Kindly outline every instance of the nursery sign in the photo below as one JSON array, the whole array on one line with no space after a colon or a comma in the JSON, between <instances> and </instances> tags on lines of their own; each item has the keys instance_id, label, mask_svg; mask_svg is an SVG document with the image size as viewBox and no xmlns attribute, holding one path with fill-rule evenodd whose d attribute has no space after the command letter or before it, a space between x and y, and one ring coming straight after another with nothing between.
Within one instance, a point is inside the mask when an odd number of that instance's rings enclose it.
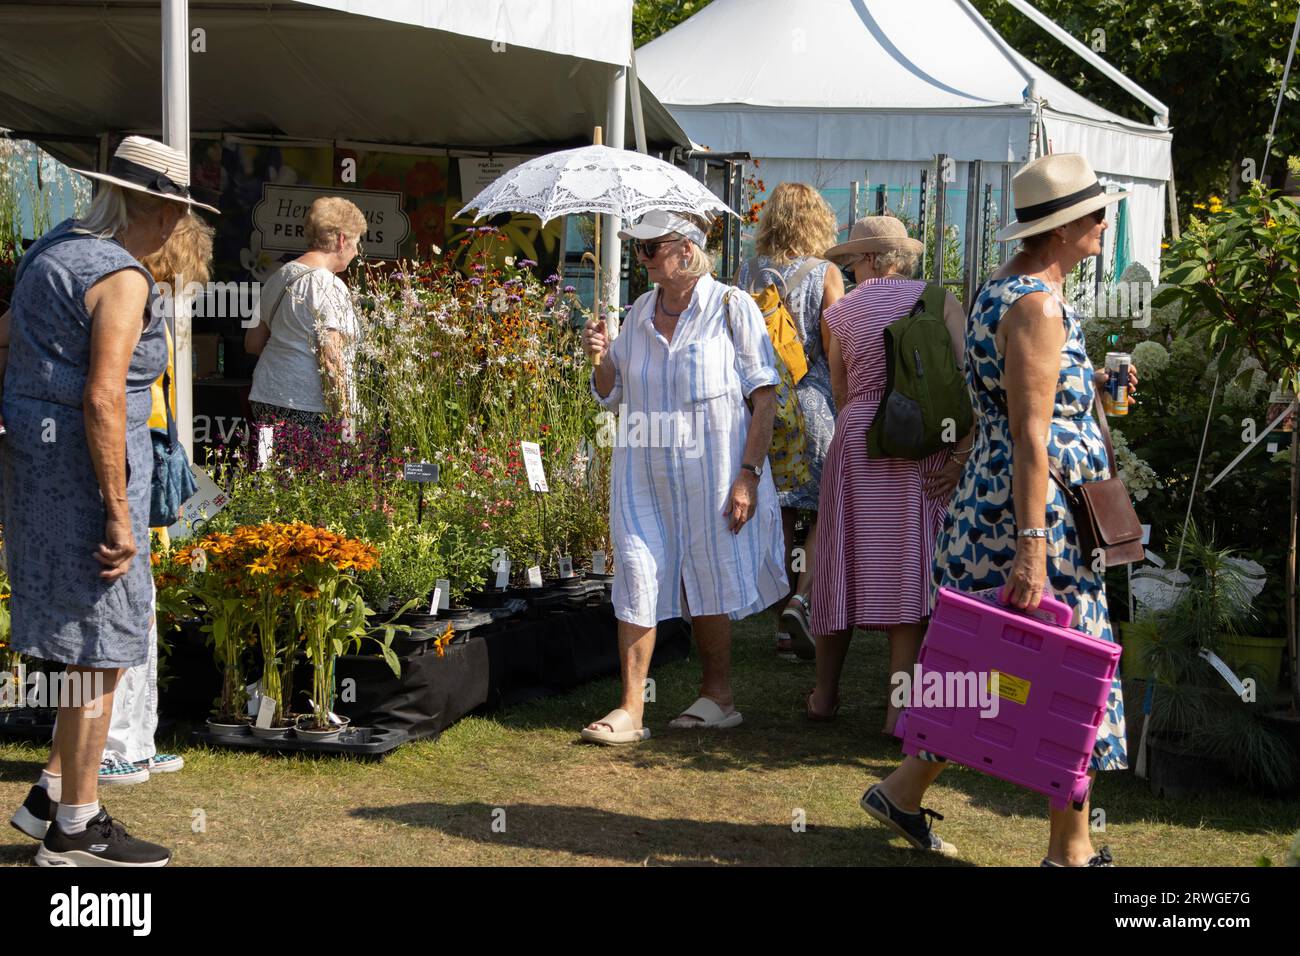
<instances>
[{"instance_id":1,"label":"nursery sign","mask_svg":"<svg viewBox=\"0 0 1300 956\"><path fill-rule=\"evenodd\" d=\"M536 492L550 492L547 482L541 457L541 450L539 444L532 442L519 442L527 475L530 489Z\"/></svg>"},{"instance_id":2,"label":"nursery sign","mask_svg":"<svg viewBox=\"0 0 1300 956\"><path fill-rule=\"evenodd\" d=\"M398 257L400 245L410 232L410 222L403 208L403 197L401 192L345 189L337 186L325 187L292 186L264 183L262 199L254 207L252 215L253 228L261 235L261 248L265 251L299 253L307 251L305 224L307 211L315 199L325 196L342 195L356 205L366 218L368 228L361 240L363 254L369 258L394 259Z\"/></svg>"},{"instance_id":3,"label":"nursery sign","mask_svg":"<svg viewBox=\"0 0 1300 956\"><path fill-rule=\"evenodd\" d=\"M404 464L404 480L409 482L428 483L436 483L439 479L439 465L435 462L409 462Z\"/></svg>"}]
</instances>

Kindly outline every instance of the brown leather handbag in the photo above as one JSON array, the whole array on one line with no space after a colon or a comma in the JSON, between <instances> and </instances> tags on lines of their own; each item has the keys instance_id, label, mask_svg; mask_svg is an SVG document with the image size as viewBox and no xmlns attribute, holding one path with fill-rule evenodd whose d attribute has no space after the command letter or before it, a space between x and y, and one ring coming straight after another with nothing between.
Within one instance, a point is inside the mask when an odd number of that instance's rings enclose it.
<instances>
[{"instance_id":1,"label":"brown leather handbag","mask_svg":"<svg viewBox=\"0 0 1300 956\"><path fill-rule=\"evenodd\" d=\"M1099 550L1107 568L1141 562L1145 556L1141 525L1125 485L1118 475L1110 432L1104 410L1094 393L1093 414L1105 443L1111 477L1071 486L1053 463L1049 463L1049 470L1060 488L1072 512L1084 560L1091 564Z\"/></svg>"},{"instance_id":2,"label":"brown leather handbag","mask_svg":"<svg viewBox=\"0 0 1300 956\"><path fill-rule=\"evenodd\" d=\"M1049 460L1049 473L1060 488L1073 517L1081 553L1085 562L1091 566L1100 551L1106 568L1121 566L1142 561L1145 556L1141 525L1123 481L1119 478L1107 418L1094 390L1093 414L1105 444L1111 478L1071 485L1055 464ZM987 388L977 374L974 380L993 400L1003 414L1009 417L1005 401Z\"/></svg>"}]
</instances>

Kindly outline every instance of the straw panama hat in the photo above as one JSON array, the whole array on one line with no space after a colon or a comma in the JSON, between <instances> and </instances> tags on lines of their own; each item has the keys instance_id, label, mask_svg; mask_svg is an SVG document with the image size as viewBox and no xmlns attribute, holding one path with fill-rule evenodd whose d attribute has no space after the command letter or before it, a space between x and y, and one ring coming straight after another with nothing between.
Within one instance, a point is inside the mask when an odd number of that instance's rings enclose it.
<instances>
[{"instance_id":1,"label":"straw panama hat","mask_svg":"<svg viewBox=\"0 0 1300 956\"><path fill-rule=\"evenodd\" d=\"M107 172L76 169L81 175L115 184L121 187L180 202L220 214L219 209L191 198L189 194L190 174L188 158L179 150L143 136L128 136L118 145Z\"/></svg>"},{"instance_id":2,"label":"straw panama hat","mask_svg":"<svg viewBox=\"0 0 1300 956\"><path fill-rule=\"evenodd\" d=\"M997 241L1011 241L1046 232L1073 221L1130 195L1127 191L1107 193L1086 158L1077 152L1046 155L1028 163L1013 177L1012 186L1016 218L996 234Z\"/></svg>"},{"instance_id":3,"label":"straw panama hat","mask_svg":"<svg viewBox=\"0 0 1300 956\"><path fill-rule=\"evenodd\" d=\"M844 265L840 260L846 260L869 253L885 253L895 251L903 251L920 254L924 247L920 241L908 237L905 225L897 218L890 216L867 216L854 223L848 240L826 250L823 257Z\"/></svg>"}]
</instances>

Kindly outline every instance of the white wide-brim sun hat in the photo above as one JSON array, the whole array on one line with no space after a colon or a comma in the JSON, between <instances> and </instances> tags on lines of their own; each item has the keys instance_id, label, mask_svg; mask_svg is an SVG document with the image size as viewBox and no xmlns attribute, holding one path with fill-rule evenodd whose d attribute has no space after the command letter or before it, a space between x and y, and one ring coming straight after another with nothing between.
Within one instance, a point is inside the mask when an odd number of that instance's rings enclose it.
<instances>
[{"instance_id":1,"label":"white wide-brim sun hat","mask_svg":"<svg viewBox=\"0 0 1300 956\"><path fill-rule=\"evenodd\" d=\"M996 234L997 241L1011 241L1046 232L1080 218L1130 195L1128 191L1106 192L1086 158L1077 152L1046 155L1028 163L1013 177L1012 186L1016 218Z\"/></svg>"},{"instance_id":2,"label":"white wide-brim sun hat","mask_svg":"<svg viewBox=\"0 0 1300 956\"><path fill-rule=\"evenodd\" d=\"M188 159L182 151L142 136L127 136L117 147L107 172L78 169L74 170L82 175L130 189L220 214L220 209L192 198L189 193L190 175Z\"/></svg>"}]
</instances>

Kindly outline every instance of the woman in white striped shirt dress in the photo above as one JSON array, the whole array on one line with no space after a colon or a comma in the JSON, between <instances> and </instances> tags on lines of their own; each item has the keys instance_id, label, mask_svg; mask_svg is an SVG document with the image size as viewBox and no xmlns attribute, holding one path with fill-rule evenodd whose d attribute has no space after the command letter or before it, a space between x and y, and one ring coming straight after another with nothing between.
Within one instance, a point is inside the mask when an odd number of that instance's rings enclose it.
<instances>
[{"instance_id":1,"label":"woman in white striped shirt dress","mask_svg":"<svg viewBox=\"0 0 1300 956\"><path fill-rule=\"evenodd\" d=\"M702 221L675 213L653 212L619 235L631 241L657 287L641 296L629 310L620 335L610 344L603 322L589 321L583 333L584 347L597 363L591 382L595 399L618 416L611 481L610 530L615 559L613 596L624 685L621 706L581 731L585 740L608 744L637 742L651 735L643 725L643 694L659 620L690 615L703 669L700 697L669 726L680 728L727 728L741 723L730 685L730 621L771 607L788 592L776 491L766 467L775 410L776 360L761 316L751 297L711 278Z\"/></svg>"}]
</instances>

